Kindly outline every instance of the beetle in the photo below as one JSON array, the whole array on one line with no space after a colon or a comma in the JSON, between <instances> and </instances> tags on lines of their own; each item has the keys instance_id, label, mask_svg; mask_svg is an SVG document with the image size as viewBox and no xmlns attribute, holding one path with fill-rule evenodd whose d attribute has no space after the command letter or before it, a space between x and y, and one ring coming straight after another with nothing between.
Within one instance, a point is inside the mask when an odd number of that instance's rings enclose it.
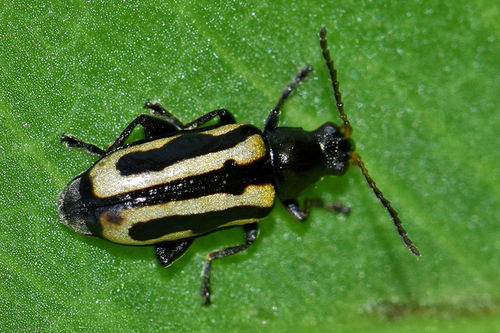
<instances>
[{"instance_id":1,"label":"beetle","mask_svg":"<svg viewBox=\"0 0 500 333\"><path fill-rule=\"evenodd\" d=\"M333 211L348 213L349 209L338 204L324 203L320 200L306 199L301 206L296 198L308 187L326 175L343 176L351 162L358 166L370 187L390 215L403 241L414 255L421 255L408 236L397 213L369 175L351 139L352 128L345 113L335 69L327 44L325 27L319 33L321 50L329 72L337 108L343 123L340 127L329 121L313 131L306 131L301 128L278 126L282 106L294 90L313 71L311 66L302 69L283 91L276 105L267 116L262 130L250 124L237 124L232 114L226 109L214 110L187 124L183 123L158 103L146 102L145 107L151 109L151 114L143 114L134 119L106 150L68 135L62 135L61 139L67 146L82 148L101 157L89 169L72 179L59 196L58 209L62 222L81 234L98 236L116 243L132 245L156 245L156 257L163 266L168 266L185 253L195 238L226 228L240 226L244 229L246 242L210 252L203 263L201 293L204 304L210 304L211 261L232 255L245 249L255 242L258 232L258 222L269 214L277 197L291 215L301 222L306 220L312 207L323 207ZM125 144L133 129L140 124L144 130L146 138ZM217 117L216 124L206 124Z\"/></svg>"}]
</instances>

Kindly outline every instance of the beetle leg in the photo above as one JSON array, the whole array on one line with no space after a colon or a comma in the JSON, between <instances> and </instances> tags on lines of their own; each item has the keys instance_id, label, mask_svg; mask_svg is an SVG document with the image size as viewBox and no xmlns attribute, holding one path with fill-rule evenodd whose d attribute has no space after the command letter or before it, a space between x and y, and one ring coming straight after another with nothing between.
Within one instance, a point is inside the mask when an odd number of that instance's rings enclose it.
<instances>
[{"instance_id":1,"label":"beetle leg","mask_svg":"<svg viewBox=\"0 0 500 333\"><path fill-rule=\"evenodd\" d=\"M166 109L160 104L156 102L152 103L148 101L145 105L145 107L150 108L154 113L166 118L168 122L175 126L179 130L191 130L196 128L208 122L214 118L218 116L220 120L218 125L235 124L236 122L232 114L226 109L220 109L212 111L204 115L190 123L184 125L174 116Z\"/></svg>"},{"instance_id":2,"label":"beetle leg","mask_svg":"<svg viewBox=\"0 0 500 333\"><path fill-rule=\"evenodd\" d=\"M348 214L351 208L342 206L340 203L333 203L329 202L325 203L322 199L305 199L304 204L304 208L303 210L295 199L283 201L283 204L289 213L295 217L299 222L304 222L308 218L310 211L312 207L321 207L337 213L343 213Z\"/></svg>"},{"instance_id":3,"label":"beetle leg","mask_svg":"<svg viewBox=\"0 0 500 333\"><path fill-rule=\"evenodd\" d=\"M177 131L175 125L162 119L154 117L149 115L144 114L137 117L126 127L112 144L108 147L107 152L112 151L119 147L123 145L127 138L129 137L133 130L137 125L141 125L144 129L146 134L146 139L151 139L160 134L165 134Z\"/></svg>"},{"instance_id":4,"label":"beetle leg","mask_svg":"<svg viewBox=\"0 0 500 333\"><path fill-rule=\"evenodd\" d=\"M100 148L95 145L79 140L72 136L68 135L62 135L60 140L68 145L68 147L76 147L85 149L92 154L103 155L110 151L114 150L122 145L130 135L136 126L140 125L144 128L146 139L151 140L158 136L181 130L183 127L179 120L172 115L158 103L153 103L147 102L145 106L153 110L155 114L165 117L166 119L154 117L149 115L141 115L137 117L126 127L112 144L105 150Z\"/></svg>"},{"instance_id":5,"label":"beetle leg","mask_svg":"<svg viewBox=\"0 0 500 333\"><path fill-rule=\"evenodd\" d=\"M184 126L180 120L178 119L159 103L157 102L151 102L147 101L144 106L146 108L150 108L153 113L163 117L167 119L164 119L173 125L179 130L185 129L184 128Z\"/></svg>"},{"instance_id":6,"label":"beetle leg","mask_svg":"<svg viewBox=\"0 0 500 333\"><path fill-rule=\"evenodd\" d=\"M196 128L208 122L214 118L219 116L219 121L218 126L237 123L236 122L231 112L226 109L219 109L210 112L204 115L190 123L184 126L184 130L191 130Z\"/></svg>"},{"instance_id":7,"label":"beetle leg","mask_svg":"<svg viewBox=\"0 0 500 333\"><path fill-rule=\"evenodd\" d=\"M82 148L86 150L90 153L98 155L105 155L106 153L107 152L93 144L88 143L75 138L75 137L69 135L65 135L63 134L60 138L60 142L65 142L68 147Z\"/></svg>"},{"instance_id":8,"label":"beetle leg","mask_svg":"<svg viewBox=\"0 0 500 333\"><path fill-rule=\"evenodd\" d=\"M208 254L204 263L201 275L203 279L201 287L200 294L204 299L203 305L208 305L211 303L210 298L210 285L211 263L214 260L226 257L232 255L241 251L249 247L256 240L258 232L258 227L257 223L252 223L243 226L245 233L245 243L238 245L224 248L213 251Z\"/></svg>"},{"instance_id":9,"label":"beetle leg","mask_svg":"<svg viewBox=\"0 0 500 333\"><path fill-rule=\"evenodd\" d=\"M265 124L263 128L263 132L265 133L270 130L272 130L278 127L279 118L281 109L286 100L290 97L291 94L294 90L302 81L306 79L309 73L313 70L312 66L309 66L304 69L300 70L292 82L283 90L281 95L276 105L269 114L265 121Z\"/></svg>"},{"instance_id":10,"label":"beetle leg","mask_svg":"<svg viewBox=\"0 0 500 333\"><path fill-rule=\"evenodd\" d=\"M169 242L161 243L156 246L156 255L159 261L162 265L166 267L172 264L176 260L180 258L187 250L193 242L192 238L188 240L185 240L177 242Z\"/></svg>"}]
</instances>

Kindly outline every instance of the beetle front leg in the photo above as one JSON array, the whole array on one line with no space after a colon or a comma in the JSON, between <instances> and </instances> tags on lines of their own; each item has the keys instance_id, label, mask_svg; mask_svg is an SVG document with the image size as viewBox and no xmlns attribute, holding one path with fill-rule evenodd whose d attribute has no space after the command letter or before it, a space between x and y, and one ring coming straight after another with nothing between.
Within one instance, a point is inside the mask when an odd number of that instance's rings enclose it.
<instances>
[{"instance_id":1,"label":"beetle front leg","mask_svg":"<svg viewBox=\"0 0 500 333\"><path fill-rule=\"evenodd\" d=\"M203 279L201 287L200 294L204 299L203 305L207 305L211 304L210 295L210 286L211 264L212 261L218 259L226 257L232 255L241 251L249 247L256 240L258 232L258 227L257 223L252 223L243 226L245 232L245 236L246 242L242 244L221 249L213 251L208 254L204 263L201 275Z\"/></svg>"},{"instance_id":2,"label":"beetle front leg","mask_svg":"<svg viewBox=\"0 0 500 333\"><path fill-rule=\"evenodd\" d=\"M294 199L286 200L282 202L285 207L289 213L293 216L300 222L304 222L308 218L310 211L312 207L319 207L338 213L342 213L347 214L350 212L350 208L344 206L339 203L325 202L320 199L305 199L304 204L303 210L298 203L298 201Z\"/></svg>"},{"instance_id":3,"label":"beetle front leg","mask_svg":"<svg viewBox=\"0 0 500 333\"><path fill-rule=\"evenodd\" d=\"M279 118L281 109L286 100L290 97L291 94L300 83L307 78L308 74L313 70L312 66L309 66L304 69L300 70L292 82L283 90L281 95L276 105L272 110L266 119L263 129L264 133L270 130L272 130L278 127Z\"/></svg>"}]
</instances>

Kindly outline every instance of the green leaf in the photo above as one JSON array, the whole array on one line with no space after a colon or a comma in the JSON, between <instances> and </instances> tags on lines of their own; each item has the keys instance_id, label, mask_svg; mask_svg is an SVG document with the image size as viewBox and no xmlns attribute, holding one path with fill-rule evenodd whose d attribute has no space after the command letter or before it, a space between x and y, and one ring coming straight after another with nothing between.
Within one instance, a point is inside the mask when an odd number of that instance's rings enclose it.
<instances>
[{"instance_id":1,"label":"green leaf","mask_svg":"<svg viewBox=\"0 0 500 333\"><path fill-rule=\"evenodd\" d=\"M5 2L0 9L0 303L0 331L258 331L281 332L329 331L420 332L425 330L491 332L499 330L500 191L499 140L500 117L499 4L481 0L469 4L438 1L389 2L283 1L212 2L208 1L127 1ZM152 247L130 247L78 235L59 223L56 207L58 194L69 180L95 162L95 156L63 147L57 138L65 132L105 148L132 119L142 113L145 99L158 100L186 122L222 106L232 111L239 122L260 126L284 87L301 67L311 63L316 70L285 106L281 124L312 129L329 120L339 123L325 65L321 57L317 34L323 24L329 31L329 44L337 67L347 114L353 124L355 144L373 178L393 204L423 256L417 260L404 248L387 214L354 166L344 177L324 179L303 195L341 202L353 208L349 216L339 216L317 209L306 224L297 224L278 203L271 216L262 221L259 241L245 252L213 263L213 306L203 308L198 294L201 264L208 251L242 241L241 229L232 229L198 239L187 255L167 269L157 264Z\"/></svg>"}]
</instances>

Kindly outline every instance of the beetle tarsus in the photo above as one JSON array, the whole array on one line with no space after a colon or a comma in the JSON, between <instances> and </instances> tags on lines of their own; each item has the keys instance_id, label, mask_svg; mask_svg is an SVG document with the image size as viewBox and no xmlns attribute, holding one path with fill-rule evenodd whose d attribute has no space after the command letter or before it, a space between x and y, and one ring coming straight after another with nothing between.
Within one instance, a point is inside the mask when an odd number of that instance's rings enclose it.
<instances>
[{"instance_id":1,"label":"beetle tarsus","mask_svg":"<svg viewBox=\"0 0 500 333\"><path fill-rule=\"evenodd\" d=\"M210 281L209 277L204 277L202 283L200 291L200 295L203 299L203 305L209 305L211 304L210 293Z\"/></svg>"},{"instance_id":2,"label":"beetle tarsus","mask_svg":"<svg viewBox=\"0 0 500 333\"><path fill-rule=\"evenodd\" d=\"M70 135L66 135L64 134L60 137L60 141L66 144L68 147L73 148L80 148L84 149L88 152L97 155L103 155L106 153L104 150L97 146L80 140Z\"/></svg>"},{"instance_id":3,"label":"beetle tarsus","mask_svg":"<svg viewBox=\"0 0 500 333\"><path fill-rule=\"evenodd\" d=\"M175 126L178 130L183 130L184 126L180 120L176 117L169 111L159 103L157 102L152 102L148 100L144 103L144 108L146 108L150 109L152 113L163 117L167 119L164 119Z\"/></svg>"},{"instance_id":4,"label":"beetle tarsus","mask_svg":"<svg viewBox=\"0 0 500 333\"><path fill-rule=\"evenodd\" d=\"M333 212L347 214L349 214L351 210L350 207L345 206L340 203L336 202L326 202L328 203L324 203L322 207Z\"/></svg>"},{"instance_id":5,"label":"beetle tarsus","mask_svg":"<svg viewBox=\"0 0 500 333\"><path fill-rule=\"evenodd\" d=\"M309 216L310 212L313 207L322 208L326 209L333 212L340 213L348 214L350 212L350 208L346 207L339 203L329 202L325 202L321 199L313 198L308 198L304 200L304 208L301 208L297 200L294 199L286 200L282 202L285 207L289 213L295 217L299 222L303 222L307 220Z\"/></svg>"},{"instance_id":6,"label":"beetle tarsus","mask_svg":"<svg viewBox=\"0 0 500 333\"><path fill-rule=\"evenodd\" d=\"M200 294L204 299L204 304L206 305L210 304L210 286L211 264L212 261L218 259L226 257L232 255L241 251L247 248L254 243L257 237L258 232L258 228L257 223L252 223L243 226L245 233L245 243L216 250L213 251L208 254L204 263L201 275L203 278L201 286Z\"/></svg>"}]
</instances>

